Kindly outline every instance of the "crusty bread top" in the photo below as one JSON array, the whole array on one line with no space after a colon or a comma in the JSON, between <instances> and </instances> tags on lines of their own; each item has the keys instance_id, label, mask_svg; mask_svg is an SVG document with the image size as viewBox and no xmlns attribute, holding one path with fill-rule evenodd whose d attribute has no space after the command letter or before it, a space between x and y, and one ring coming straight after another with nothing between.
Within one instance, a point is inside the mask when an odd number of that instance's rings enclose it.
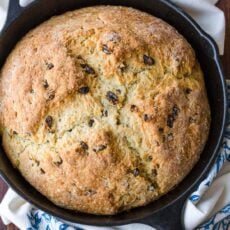
<instances>
[{"instance_id":1,"label":"crusty bread top","mask_svg":"<svg viewBox=\"0 0 230 230\"><path fill-rule=\"evenodd\" d=\"M71 209L98 214L111 214L145 204L159 197L181 181L197 161L207 139L210 121L210 112L201 70L193 50L186 40L173 28L161 20L132 8L105 6L85 8L54 17L28 33L17 45L8 58L1 72L0 81L0 91L1 103L0 107L3 144L10 159L32 185L56 204Z\"/></svg>"}]
</instances>

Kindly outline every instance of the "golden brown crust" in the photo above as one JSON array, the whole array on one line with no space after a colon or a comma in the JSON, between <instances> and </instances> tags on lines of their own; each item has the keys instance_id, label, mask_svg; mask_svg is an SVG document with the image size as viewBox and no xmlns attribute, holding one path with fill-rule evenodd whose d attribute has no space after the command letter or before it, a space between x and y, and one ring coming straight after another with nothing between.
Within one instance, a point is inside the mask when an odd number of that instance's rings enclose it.
<instances>
[{"instance_id":1,"label":"golden brown crust","mask_svg":"<svg viewBox=\"0 0 230 230\"><path fill-rule=\"evenodd\" d=\"M81 9L53 18L28 33L17 45L7 60L1 72L0 85L2 134L4 147L13 164L32 185L56 204L70 209L97 214L112 214L151 202L167 192L184 178L197 161L207 139L210 121L210 112L201 70L192 48L176 30L161 20L131 8L121 7L102 6Z\"/></svg>"}]
</instances>

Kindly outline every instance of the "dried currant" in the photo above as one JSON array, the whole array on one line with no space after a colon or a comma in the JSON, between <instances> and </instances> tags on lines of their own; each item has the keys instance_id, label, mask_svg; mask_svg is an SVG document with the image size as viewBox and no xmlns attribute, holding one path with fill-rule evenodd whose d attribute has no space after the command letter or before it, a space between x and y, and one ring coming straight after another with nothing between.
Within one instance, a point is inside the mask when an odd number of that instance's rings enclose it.
<instances>
[{"instance_id":1,"label":"dried currant","mask_svg":"<svg viewBox=\"0 0 230 230\"><path fill-rule=\"evenodd\" d=\"M60 157L58 161L54 162L55 165L59 167L63 162L62 158Z\"/></svg>"},{"instance_id":2,"label":"dried currant","mask_svg":"<svg viewBox=\"0 0 230 230\"><path fill-rule=\"evenodd\" d=\"M189 88L186 88L185 91L186 94L189 94L193 91Z\"/></svg>"},{"instance_id":3,"label":"dried currant","mask_svg":"<svg viewBox=\"0 0 230 230\"><path fill-rule=\"evenodd\" d=\"M44 79L43 84L43 86L46 90L49 86L49 85L46 79L45 81Z\"/></svg>"},{"instance_id":4,"label":"dried currant","mask_svg":"<svg viewBox=\"0 0 230 230\"><path fill-rule=\"evenodd\" d=\"M89 127L92 127L94 123L94 120L92 119L90 119L88 123Z\"/></svg>"},{"instance_id":5,"label":"dried currant","mask_svg":"<svg viewBox=\"0 0 230 230\"><path fill-rule=\"evenodd\" d=\"M146 114L144 114L144 120L146 123L149 119L149 116Z\"/></svg>"},{"instance_id":6,"label":"dried currant","mask_svg":"<svg viewBox=\"0 0 230 230\"><path fill-rule=\"evenodd\" d=\"M148 157L148 161L152 161L153 157L149 155Z\"/></svg>"},{"instance_id":7,"label":"dried currant","mask_svg":"<svg viewBox=\"0 0 230 230\"><path fill-rule=\"evenodd\" d=\"M104 109L102 112L102 116L104 117L108 117L108 111Z\"/></svg>"},{"instance_id":8,"label":"dried currant","mask_svg":"<svg viewBox=\"0 0 230 230\"><path fill-rule=\"evenodd\" d=\"M81 66L87 74L95 74L95 70L87 64L81 64Z\"/></svg>"},{"instance_id":9,"label":"dried currant","mask_svg":"<svg viewBox=\"0 0 230 230\"><path fill-rule=\"evenodd\" d=\"M177 117L180 110L176 105L174 105L172 111L172 115L175 117Z\"/></svg>"},{"instance_id":10,"label":"dried currant","mask_svg":"<svg viewBox=\"0 0 230 230\"><path fill-rule=\"evenodd\" d=\"M49 92L47 101L50 101L54 99L55 97L55 93L56 92L53 91Z\"/></svg>"},{"instance_id":11,"label":"dried currant","mask_svg":"<svg viewBox=\"0 0 230 230\"><path fill-rule=\"evenodd\" d=\"M51 117L50 115L46 117L45 122L48 127L51 128L53 124L53 120L52 115Z\"/></svg>"},{"instance_id":12,"label":"dried currant","mask_svg":"<svg viewBox=\"0 0 230 230\"><path fill-rule=\"evenodd\" d=\"M106 95L106 97L112 104L116 105L118 101L118 98L116 94L111 91L108 91Z\"/></svg>"},{"instance_id":13,"label":"dried currant","mask_svg":"<svg viewBox=\"0 0 230 230\"><path fill-rule=\"evenodd\" d=\"M81 148L84 150L88 150L89 147L88 146L85 142L81 141L80 144Z\"/></svg>"},{"instance_id":14,"label":"dried currant","mask_svg":"<svg viewBox=\"0 0 230 230\"><path fill-rule=\"evenodd\" d=\"M54 64L52 63L46 63L47 69L50 70L53 68L54 68Z\"/></svg>"},{"instance_id":15,"label":"dried currant","mask_svg":"<svg viewBox=\"0 0 230 230\"><path fill-rule=\"evenodd\" d=\"M170 129L171 128L173 127L174 119L175 121L174 117L170 114L171 115L168 115L167 121L167 125Z\"/></svg>"},{"instance_id":16,"label":"dried currant","mask_svg":"<svg viewBox=\"0 0 230 230\"><path fill-rule=\"evenodd\" d=\"M165 132L163 131L165 130L161 127L157 130L161 133Z\"/></svg>"},{"instance_id":17,"label":"dried currant","mask_svg":"<svg viewBox=\"0 0 230 230\"><path fill-rule=\"evenodd\" d=\"M138 107L136 105L132 104L130 107L130 111L133 112L137 112L138 111Z\"/></svg>"},{"instance_id":18,"label":"dried currant","mask_svg":"<svg viewBox=\"0 0 230 230\"><path fill-rule=\"evenodd\" d=\"M89 87L87 86L86 86L79 88L78 91L80 94L87 94L89 91Z\"/></svg>"},{"instance_id":19,"label":"dried currant","mask_svg":"<svg viewBox=\"0 0 230 230\"><path fill-rule=\"evenodd\" d=\"M111 54L112 52L108 47L108 46L104 44L102 47L102 51L106 54Z\"/></svg>"},{"instance_id":20,"label":"dried currant","mask_svg":"<svg viewBox=\"0 0 230 230\"><path fill-rule=\"evenodd\" d=\"M152 57L145 55L143 55L143 60L145 65L154 65L155 63L154 59Z\"/></svg>"},{"instance_id":21,"label":"dried currant","mask_svg":"<svg viewBox=\"0 0 230 230\"><path fill-rule=\"evenodd\" d=\"M170 128L174 127L173 126L173 124L177 117L180 111L180 109L175 105L174 105L170 114L168 115L167 120L167 126Z\"/></svg>"},{"instance_id":22,"label":"dried currant","mask_svg":"<svg viewBox=\"0 0 230 230\"><path fill-rule=\"evenodd\" d=\"M140 173L139 169L137 168L136 167L133 171L133 174L135 177L139 175Z\"/></svg>"}]
</instances>

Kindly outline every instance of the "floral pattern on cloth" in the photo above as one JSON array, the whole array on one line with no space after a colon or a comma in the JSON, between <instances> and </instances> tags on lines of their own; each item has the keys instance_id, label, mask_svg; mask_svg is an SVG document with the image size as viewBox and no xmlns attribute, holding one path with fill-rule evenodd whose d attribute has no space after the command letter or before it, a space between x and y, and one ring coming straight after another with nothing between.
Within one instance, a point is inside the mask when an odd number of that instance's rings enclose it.
<instances>
[{"instance_id":1,"label":"floral pattern on cloth","mask_svg":"<svg viewBox=\"0 0 230 230\"><path fill-rule=\"evenodd\" d=\"M62 222L56 218L42 211L38 210L34 208L31 208L30 213L27 215L30 221L31 225L31 227L28 227L27 230L83 230L82 228L78 227L71 226Z\"/></svg>"}]
</instances>

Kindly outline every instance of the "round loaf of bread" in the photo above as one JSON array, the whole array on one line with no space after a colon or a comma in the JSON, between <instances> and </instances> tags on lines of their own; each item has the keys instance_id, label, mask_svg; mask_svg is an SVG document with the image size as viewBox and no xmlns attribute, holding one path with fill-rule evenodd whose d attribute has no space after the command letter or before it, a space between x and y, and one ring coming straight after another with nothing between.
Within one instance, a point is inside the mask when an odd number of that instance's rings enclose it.
<instances>
[{"instance_id":1,"label":"round loaf of bread","mask_svg":"<svg viewBox=\"0 0 230 230\"><path fill-rule=\"evenodd\" d=\"M198 160L208 136L210 121L210 112L202 72L193 50L186 40L173 28L163 21L150 15L131 8L112 6L99 6L80 9L52 18L31 31L18 43L8 58L0 73L1 121L2 142L8 157L29 183L58 206L87 213L100 214L113 214L149 203L168 192L184 178Z\"/></svg>"}]
</instances>

